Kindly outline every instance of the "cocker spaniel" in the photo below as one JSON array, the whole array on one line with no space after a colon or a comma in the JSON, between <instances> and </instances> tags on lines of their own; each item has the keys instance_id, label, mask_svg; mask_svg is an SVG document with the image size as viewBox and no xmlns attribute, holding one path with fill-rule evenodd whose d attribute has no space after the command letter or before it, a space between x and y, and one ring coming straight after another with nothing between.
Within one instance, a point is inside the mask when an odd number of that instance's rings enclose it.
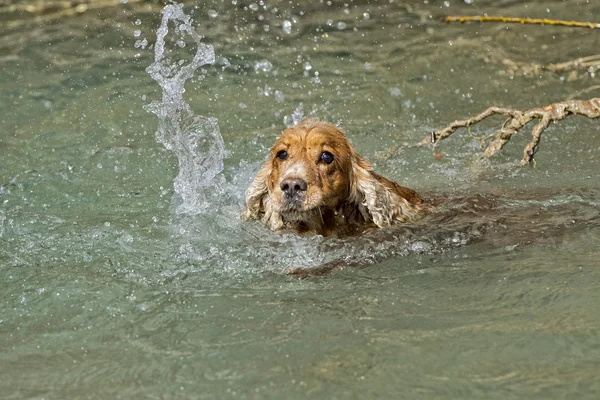
<instances>
[{"instance_id":1,"label":"cocker spaniel","mask_svg":"<svg viewBox=\"0 0 600 400\"><path fill-rule=\"evenodd\" d=\"M413 220L428 207L416 192L376 174L370 164L356 152L340 128L326 122L307 120L284 131L271 150L269 159L262 167L246 192L246 207L242 218L260 220L274 230L290 230L300 233L314 233L326 236L341 236L357 234L379 227L384 227Z\"/></svg>"}]
</instances>

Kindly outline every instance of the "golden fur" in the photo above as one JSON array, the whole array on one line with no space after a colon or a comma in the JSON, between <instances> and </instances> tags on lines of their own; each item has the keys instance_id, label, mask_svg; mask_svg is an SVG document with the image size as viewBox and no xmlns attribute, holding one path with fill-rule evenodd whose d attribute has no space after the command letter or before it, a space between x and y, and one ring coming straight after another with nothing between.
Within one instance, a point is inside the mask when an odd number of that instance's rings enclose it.
<instances>
[{"instance_id":1,"label":"golden fur","mask_svg":"<svg viewBox=\"0 0 600 400\"><path fill-rule=\"evenodd\" d=\"M410 189L399 185L375 173L369 163L356 152L340 128L325 122L308 120L285 130L272 148L269 157L246 192L246 207L242 218L260 220L274 230L290 229L299 232L312 232L326 236L354 234L377 227L383 227L406 222L414 218L427 208L417 193Z\"/></svg>"}]
</instances>

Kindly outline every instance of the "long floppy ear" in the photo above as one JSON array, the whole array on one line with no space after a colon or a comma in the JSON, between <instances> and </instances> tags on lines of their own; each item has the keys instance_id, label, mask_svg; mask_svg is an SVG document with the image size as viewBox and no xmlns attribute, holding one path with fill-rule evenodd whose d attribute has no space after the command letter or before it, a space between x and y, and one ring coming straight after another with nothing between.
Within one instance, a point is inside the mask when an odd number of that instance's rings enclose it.
<instances>
[{"instance_id":1,"label":"long floppy ear","mask_svg":"<svg viewBox=\"0 0 600 400\"><path fill-rule=\"evenodd\" d=\"M244 220L254 219L259 220L268 225L274 230L279 229L284 225L280 214L275 212L272 206L270 197L268 183L272 170L272 165L269 159L262 167L249 187L246 191L246 208L242 214Z\"/></svg>"},{"instance_id":2,"label":"long floppy ear","mask_svg":"<svg viewBox=\"0 0 600 400\"><path fill-rule=\"evenodd\" d=\"M397 223L405 222L417 215L424 206L412 203L401 195L398 191L406 191L408 195L412 195L417 202L420 203L420 199L417 194L408 188L404 188L374 173L372 166L363 158L359 155L355 153L352 160L352 174L350 188L350 200L358 206L358 210L367 221L372 221L379 227L385 227Z\"/></svg>"},{"instance_id":3,"label":"long floppy ear","mask_svg":"<svg viewBox=\"0 0 600 400\"><path fill-rule=\"evenodd\" d=\"M241 216L246 220L251 219L256 219L260 220L266 209L270 204L268 190L268 185L267 181L269 178L272 170L270 161L267 161L262 167L245 193L246 199L246 208Z\"/></svg>"}]
</instances>

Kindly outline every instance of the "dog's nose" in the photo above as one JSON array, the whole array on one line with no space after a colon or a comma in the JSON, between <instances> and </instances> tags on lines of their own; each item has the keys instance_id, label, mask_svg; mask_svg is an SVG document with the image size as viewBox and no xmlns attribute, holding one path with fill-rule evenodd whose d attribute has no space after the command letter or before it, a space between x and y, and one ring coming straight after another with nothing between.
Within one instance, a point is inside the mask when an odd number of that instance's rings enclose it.
<instances>
[{"instance_id":1,"label":"dog's nose","mask_svg":"<svg viewBox=\"0 0 600 400\"><path fill-rule=\"evenodd\" d=\"M298 192L307 190L307 184L304 180L297 178L289 178L283 180L280 185L281 190L291 197L295 196Z\"/></svg>"}]
</instances>

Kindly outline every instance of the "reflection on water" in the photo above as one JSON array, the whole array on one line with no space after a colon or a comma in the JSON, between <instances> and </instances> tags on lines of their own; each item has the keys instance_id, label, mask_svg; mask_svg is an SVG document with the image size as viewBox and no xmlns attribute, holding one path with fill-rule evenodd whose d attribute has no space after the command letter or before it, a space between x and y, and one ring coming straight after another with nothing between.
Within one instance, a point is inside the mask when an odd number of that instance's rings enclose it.
<instances>
[{"instance_id":1,"label":"reflection on water","mask_svg":"<svg viewBox=\"0 0 600 400\"><path fill-rule=\"evenodd\" d=\"M162 5L152 2L98 2L96 6L60 15L62 8L27 11L24 1L0 7L7 24L0 24L0 98L3 132L0 136L0 335L0 389L6 398L356 398L597 398L600 339L598 251L600 243L597 122L568 118L547 131L534 168L515 168L522 146L518 138L485 166L475 161L479 145L464 133L431 150L412 146L432 129L496 103L530 109L595 86L591 74L522 76L507 67L503 60L547 64L596 52L590 33L567 29L489 25L441 25L436 18L444 14L523 15L577 20L600 13L599 5L581 1L540 6L537 2L386 2L286 2L191 2L183 11L198 23L193 24L174 7L161 16ZM437 211L418 223L341 240L272 233L261 224L240 222L243 193L283 126L309 114L343 124L354 144L382 174L415 189L438 204ZM292 267L316 267L333 263L340 268L325 276L299 280L285 274ZM157 27L164 35L164 51L152 46ZM178 80L169 68L181 59L184 66ZM189 27L206 37L198 43Z\"/></svg>"}]
</instances>

